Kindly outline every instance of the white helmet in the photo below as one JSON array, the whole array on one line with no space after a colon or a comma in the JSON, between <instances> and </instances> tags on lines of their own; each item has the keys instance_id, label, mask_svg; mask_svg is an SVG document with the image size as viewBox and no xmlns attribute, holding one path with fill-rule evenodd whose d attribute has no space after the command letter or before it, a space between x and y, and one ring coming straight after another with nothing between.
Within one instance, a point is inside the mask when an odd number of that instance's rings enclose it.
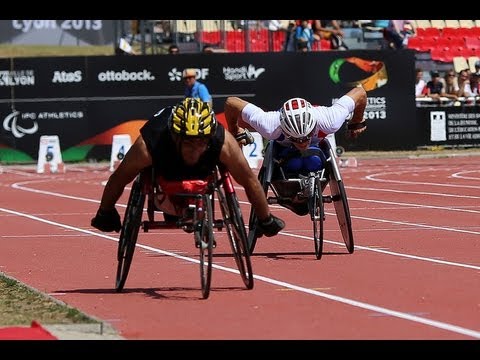
<instances>
[{"instance_id":1,"label":"white helmet","mask_svg":"<svg viewBox=\"0 0 480 360\"><path fill-rule=\"evenodd\" d=\"M284 103L280 111L280 125L284 135L288 138L300 139L308 137L314 129L316 124L312 112L312 106L309 102L302 98L292 98Z\"/></svg>"}]
</instances>

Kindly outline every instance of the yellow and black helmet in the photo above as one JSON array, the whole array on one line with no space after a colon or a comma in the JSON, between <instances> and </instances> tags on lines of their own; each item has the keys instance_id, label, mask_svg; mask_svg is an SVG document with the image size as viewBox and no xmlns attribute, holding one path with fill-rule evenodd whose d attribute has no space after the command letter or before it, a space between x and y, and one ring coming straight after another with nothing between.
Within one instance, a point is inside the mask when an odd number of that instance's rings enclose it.
<instances>
[{"instance_id":1,"label":"yellow and black helmet","mask_svg":"<svg viewBox=\"0 0 480 360\"><path fill-rule=\"evenodd\" d=\"M209 104L198 99L194 98L187 98L174 107L170 121L170 127L173 132L181 136L192 137L205 137L212 136L215 132L217 125L217 120L214 113Z\"/></svg>"}]
</instances>

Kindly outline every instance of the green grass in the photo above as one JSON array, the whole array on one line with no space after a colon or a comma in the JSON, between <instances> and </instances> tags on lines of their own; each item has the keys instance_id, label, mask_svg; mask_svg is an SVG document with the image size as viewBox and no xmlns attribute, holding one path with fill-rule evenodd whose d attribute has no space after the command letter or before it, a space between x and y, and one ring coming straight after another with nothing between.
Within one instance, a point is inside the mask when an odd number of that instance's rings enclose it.
<instances>
[{"instance_id":1,"label":"green grass","mask_svg":"<svg viewBox=\"0 0 480 360\"><path fill-rule=\"evenodd\" d=\"M71 307L21 283L14 279L0 273L0 326L20 326L25 325L29 326L34 320L42 324L63 324L98 323L99 321L93 319L76 309ZM20 45L0 44L0 58L33 57L76 56L97 56L102 55L109 56L114 55L114 51L113 46L62 46Z\"/></svg>"},{"instance_id":2,"label":"green grass","mask_svg":"<svg viewBox=\"0 0 480 360\"><path fill-rule=\"evenodd\" d=\"M0 272L0 326L21 326L25 325L29 326L35 320L43 325L54 324L74 324L97 323L100 322L63 303L40 292L28 287L14 279L6 276Z\"/></svg>"},{"instance_id":3,"label":"green grass","mask_svg":"<svg viewBox=\"0 0 480 360\"><path fill-rule=\"evenodd\" d=\"M34 45L22 45L0 44L0 58L29 57L43 57L66 56L97 56L102 55L109 56L114 55L114 49L112 45L106 46L56 46Z\"/></svg>"}]
</instances>

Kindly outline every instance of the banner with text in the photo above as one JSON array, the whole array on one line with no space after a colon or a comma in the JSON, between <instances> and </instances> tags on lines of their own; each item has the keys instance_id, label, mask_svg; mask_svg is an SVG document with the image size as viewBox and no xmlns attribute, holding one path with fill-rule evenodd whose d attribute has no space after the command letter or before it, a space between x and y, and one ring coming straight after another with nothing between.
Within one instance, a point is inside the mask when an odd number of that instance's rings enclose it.
<instances>
[{"instance_id":1,"label":"banner with text","mask_svg":"<svg viewBox=\"0 0 480 360\"><path fill-rule=\"evenodd\" d=\"M36 157L39 136L54 134L60 137L64 161L95 159L109 159L112 136L116 134L130 134L133 142L137 136L139 127L158 110L183 98L185 86L180 73L186 68L195 68L197 80L207 85L213 97L213 107L221 120L223 117L223 104L228 96L238 96L267 110L278 110L284 101L291 97L306 97L312 104L328 106L359 83L367 90L368 102L365 114L368 125L368 131L355 141L345 139L343 128L336 135L337 144L348 150L371 150L414 149L419 144L411 134L417 130L414 91L414 57L411 51L397 51L356 50L302 53L187 54L171 55L71 57L0 59L0 119L4 120L0 132L0 161L12 161Z\"/></svg>"}]
</instances>

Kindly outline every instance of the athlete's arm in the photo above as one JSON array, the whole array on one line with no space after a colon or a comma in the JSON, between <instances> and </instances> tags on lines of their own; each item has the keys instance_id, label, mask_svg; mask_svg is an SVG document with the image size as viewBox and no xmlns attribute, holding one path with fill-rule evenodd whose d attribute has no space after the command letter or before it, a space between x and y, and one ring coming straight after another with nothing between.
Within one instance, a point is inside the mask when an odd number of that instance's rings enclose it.
<instances>
[{"instance_id":1,"label":"athlete's arm","mask_svg":"<svg viewBox=\"0 0 480 360\"><path fill-rule=\"evenodd\" d=\"M232 134L227 131L225 133L225 141L220 154L220 161L227 166L227 168L234 180L244 188L247 196L257 215L260 220L264 220L268 218L270 213L265 194L257 177L251 169L242 151L238 145Z\"/></svg>"},{"instance_id":2,"label":"athlete's arm","mask_svg":"<svg viewBox=\"0 0 480 360\"><path fill-rule=\"evenodd\" d=\"M228 126L228 130L235 136L244 131L244 129L240 127L238 123L241 118L241 114L243 109L248 103L248 102L238 97L228 97L225 102L224 107L224 112Z\"/></svg>"},{"instance_id":3,"label":"athlete's arm","mask_svg":"<svg viewBox=\"0 0 480 360\"><path fill-rule=\"evenodd\" d=\"M361 123L364 119L364 112L366 107L367 101L367 96L366 92L363 87L355 87L345 95L352 98L355 104L355 106L352 117L349 121L349 123Z\"/></svg>"},{"instance_id":4,"label":"athlete's arm","mask_svg":"<svg viewBox=\"0 0 480 360\"><path fill-rule=\"evenodd\" d=\"M356 138L367 129L364 117L364 112L366 107L367 101L367 97L366 92L363 87L359 86L349 91L346 95L352 98L355 102L355 106L352 118L348 121L347 126L347 137L352 138Z\"/></svg>"}]
</instances>

